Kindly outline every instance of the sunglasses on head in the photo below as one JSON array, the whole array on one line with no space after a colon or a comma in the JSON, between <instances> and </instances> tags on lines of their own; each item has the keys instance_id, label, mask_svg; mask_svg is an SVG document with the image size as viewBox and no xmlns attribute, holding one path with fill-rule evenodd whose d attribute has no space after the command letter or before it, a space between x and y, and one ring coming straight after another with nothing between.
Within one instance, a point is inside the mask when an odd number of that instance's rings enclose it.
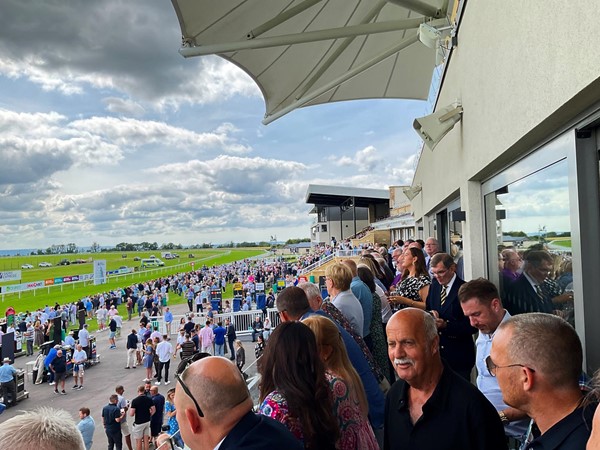
<instances>
[{"instance_id":1,"label":"sunglasses on head","mask_svg":"<svg viewBox=\"0 0 600 450\"><path fill-rule=\"evenodd\" d=\"M204 415L199 405L186 384L183 379L184 373L190 365L197 361L206 357L211 356L210 353L200 352L182 360L179 364L176 371L175 376L177 380L180 384L187 396L191 398L195 405L199 416L204 418Z\"/></svg>"}]
</instances>

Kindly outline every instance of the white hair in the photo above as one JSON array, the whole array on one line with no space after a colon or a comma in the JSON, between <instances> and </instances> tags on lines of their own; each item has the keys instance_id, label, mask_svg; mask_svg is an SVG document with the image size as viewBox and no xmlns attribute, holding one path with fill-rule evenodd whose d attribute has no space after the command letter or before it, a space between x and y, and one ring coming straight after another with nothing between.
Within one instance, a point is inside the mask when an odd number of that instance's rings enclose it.
<instances>
[{"instance_id":1,"label":"white hair","mask_svg":"<svg viewBox=\"0 0 600 450\"><path fill-rule=\"evenodd\" d=\"M84 442L75 422L67 411L46 407L41 407L31 411L26 411L4 422L0 428L0 449L24 450L85 450Z\"/></svg>"}]
</instances>

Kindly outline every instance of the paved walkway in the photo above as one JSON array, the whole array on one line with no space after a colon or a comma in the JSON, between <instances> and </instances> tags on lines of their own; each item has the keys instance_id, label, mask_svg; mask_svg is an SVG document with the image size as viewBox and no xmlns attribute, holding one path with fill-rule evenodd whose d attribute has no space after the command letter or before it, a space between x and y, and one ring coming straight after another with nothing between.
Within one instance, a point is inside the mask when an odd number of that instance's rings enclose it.
<instances>
[{"instance_id":1,"label":"paved walkway","mask_svg":"<svg viewBox=\"0 0 600 450\"><path fill-rule=\"evenodd\" d=\"M97 351L100 356L100 363L85 370L84 390L72 390L73 378L68 376L65 384L67 395L54 395L54 386L50 386L46 383L35 385L26 376L26 389L29 393L29 399L22 400L16 407L6 410L0 417L0 427L3 422L16 415L21 411L34 409L39 406L49 406L67 410L78 423L78 408L85 406L89 408L96 424L96 430L94 436L93 450L105 449L107 445L107 440L102 424L101 410L108 402L109 397L114 391L115 386L120 384L124 386L126 399L133 399L137 394L137 388L145 377L146 373L144 367L139 367L134 370L126 370L126 336L134 329L138 330L138 322L133 319L129 322L124 320L121 337L117 341L117 349L109 349L108 336L108 331L96 333L97 341ZM240 338L244 344L246 355L246 366L249 377L249 385L252 396L256 401L258 397L254 351L254 345L249 336ZM159 388L159 392L165 396L168 389L175 386L174 372L180 360L178 358L171 363L170 376L171 383L166 387L163 383ZM18 357L15 362L15 368L26 369L26 363L35 359L34 357ZM171 305L171 311L175 314L183 314L187 312L187 304ZM173 335L173 346L175 346L175 335ZM132 420L128 416L128 421L131 426ZM124 441L124 449L127 448Z\"/></svg>"}]
</instances>

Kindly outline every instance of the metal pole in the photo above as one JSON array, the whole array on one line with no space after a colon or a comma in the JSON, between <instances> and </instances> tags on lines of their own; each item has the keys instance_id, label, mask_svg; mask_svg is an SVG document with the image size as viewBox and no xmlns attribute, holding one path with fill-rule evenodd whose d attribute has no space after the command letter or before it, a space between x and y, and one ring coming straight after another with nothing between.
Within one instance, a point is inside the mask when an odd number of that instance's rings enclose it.
<instances>
[{"instance_id":1,"label":"metal pole","mask_svg":"<svg viewBox=\"0 0 600 450\"><path fill-rule=\"evenodd\" d=\"M419 28L420 24L424 22L423 18L408 19L384 22L371 23L313 31L239 41L180 48L179 53L186 58L198 56L227 53L243 50L266 48L328 40L380 33Z\"/></svg>"}]
</instances>

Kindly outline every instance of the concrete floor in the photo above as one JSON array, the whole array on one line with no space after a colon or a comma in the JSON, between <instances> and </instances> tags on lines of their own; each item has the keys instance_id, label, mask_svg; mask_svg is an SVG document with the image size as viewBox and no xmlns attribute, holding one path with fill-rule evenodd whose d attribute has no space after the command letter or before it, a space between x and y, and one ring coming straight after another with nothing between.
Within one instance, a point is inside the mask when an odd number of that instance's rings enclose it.
<instances>
[{"instance_id":1,"label":"concrete floor","mask_svg":"<svg viewBox=\"0 0 600 450\"><path fill-rule=\"evenodd\" d=\"M25 385L30 397L18 403L16 407L8 409L0 416L0 426L5 421L25 410L31 410L41 406L47 406L63 409L69 412L78 423L78 412L81 407L88 407L96 423L96 427L92 449L105 449L107 445L107 440L102 424L101 410L108 402L109 397L114 391L115 386L120 384L124 386L126 399L135 398L137 389L147 373L143 367L128 370L124 369L126 362L126 336L133 328L137 329L138 322L133 320L130 322L124 321L122 335L117 341L117 349L109 349L108 335L106 331L95 334L97 338L97 351L100 356L100 363L85 370L84 390L71 390L74 383L71 376L67 378L65 385L66 395L54 395L54 386L49 386L47 382L37 386L26 377ZM256 401L258 397L256 371L254 352L254 345L249 336L240 338L244 344L246 355L246 366L249 377L248 383L252 396ZM174 379L174 372L180 360L178 358L171 363L170 376L171 383L166 387L163 383L159 388L159 392L165 396L168 389L175 386ZM26 369L26 363L35 359L34 357L18 357L13 365L17 368ZM171 306L171 311L175 314L183 314L187 312L187 304ZM131 426L132 420L127 418Z\"/></svg>"}]
</instances>

